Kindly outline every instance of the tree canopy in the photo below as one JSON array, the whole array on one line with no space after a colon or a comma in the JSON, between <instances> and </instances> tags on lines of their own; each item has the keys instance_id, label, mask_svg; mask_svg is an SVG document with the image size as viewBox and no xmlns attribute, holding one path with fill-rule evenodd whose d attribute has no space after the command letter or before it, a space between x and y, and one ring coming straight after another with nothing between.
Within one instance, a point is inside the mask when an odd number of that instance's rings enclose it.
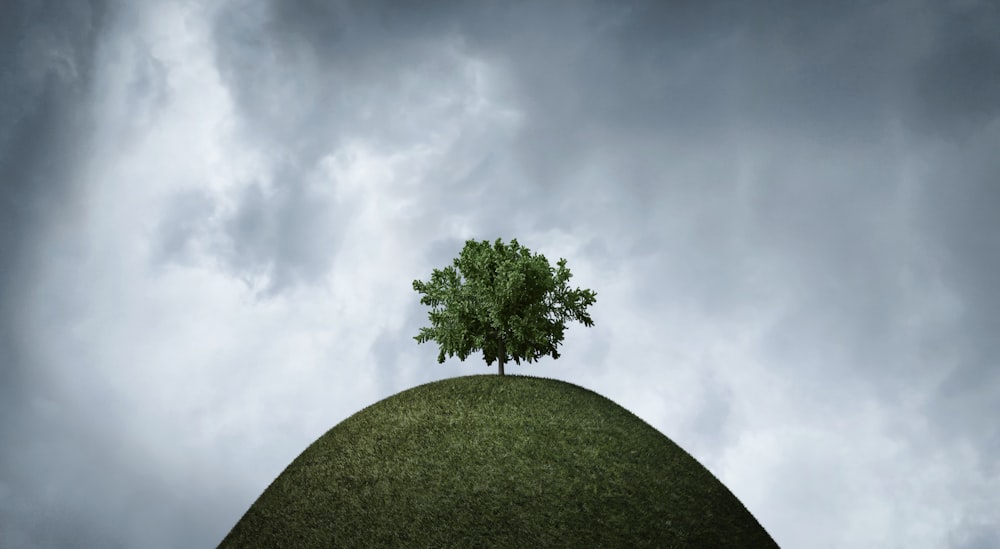
<instances>
[{"instance_id":1,"label":"tree canopy","mask_svg":"<svg viewBox=\"0 0 1000 549\"><path fill-rule=\"evenodd\" d=\"M532 253L513 239L508 246L499 237L492 245L487 241L468 240L452 266L433 270L430 281L413 280L413 288L424 295L420 302L433 308L428 315L433 326L422 328L415 338L419 344L435 339L440 347L438 362L443 363L446 355L457 356L463 361L473 352L481 350L488 366L497 360L500 375L504 375L504 363L512 358L519 366L522 360L532 362L546 355L559 359L557 347L563 341L566 320L576 320L589 327L594 324L585 308L596 302L596 293L590 290L569 289L568 282L572 275L561 257L555 270L544 256Z\"/></svg>"}]
</instances>

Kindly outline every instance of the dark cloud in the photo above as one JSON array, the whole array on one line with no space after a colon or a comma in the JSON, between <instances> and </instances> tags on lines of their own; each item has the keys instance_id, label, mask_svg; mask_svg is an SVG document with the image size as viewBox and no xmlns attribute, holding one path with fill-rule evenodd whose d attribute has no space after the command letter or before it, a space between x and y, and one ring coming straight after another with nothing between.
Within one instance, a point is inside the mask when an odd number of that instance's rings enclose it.
<instances>
[{"instance_id":1,"label":"dark cloud","mask_svg":"<svg viewBox=\"0 0 1000 549\"><path fill-rule=\"evenodd\" d=\"M299 165L307 167L337 144L344 135L393 142L414 136L413 131L432 132L433 127L410 128L406 107L412 102L422 109L440 86L455 78L444 48L448 45L447 17L437 17L435 8L402 8L400 3L308 2L234 2L218 13L215 28L216 53L222 75L252 136L265 144L279 144L294 155Z\"/></svg>"},{"instance_id":2,"label":"dark cloud","mask_svg":"<svg viewBox=\"0 0 1000 549\"><path fill-rule=\"evenodd\" d=\"M942 437L966 437L980 442L991 456L1000 455L1000 426L990 419L1000 415L1000 346L994 334L1000 333L1000 298L996 290L996 281L1000 273L1000 231L995 220L1000 207L1000 187L996 184L1000 166L993 151L1000 142L1000 135L994 130L993 139L983 135L978 146L970 147L955 155L951 161L941 162L928 178L935 183L920 206L927 223L932 228L927 238L932 245L941 271L958 301L959 310L956 325L949 333L963 351L950 362L939 366L948 372L930 408L942 424ZM999 468L995 460L984 464L995 475Z\"/></svg>"},{"instance_id":3,"label":"dark cloud","mask_svg":"<svg viewBox=\"0 0 1000 549\"><path fill-rule=\"evenodd\" d=\"M226 248L219 251L237 276L245 280L253 287L257 277L264 277L263 295L274 295L289 286L299 282L316 283L328 270L343 233L343 213L323 197L309 194L301 172L293 168L279 171L272 191L265 192L260 184L250 185L240 198L235 214L225 221Z\"/></svg>"},{"instance_id":4,"label":"dark cloud","mask_svg":"<svg viewBox=\"0 0 1000 549\"><path fill-rule=\"evenodd\" d=\"M1000 528L979 524L981 525L964 525L959 531L960 533L952 537L952 541L949 547L953 549L988 549L1000 545Z\"/></svg>"},{"instance_id":5,"label":"dark cloud","mask_svg":"<svg viewBox=\"0 0 1000 549\"><path fill-rule=\"evenodd\" d=\"M899 91L892 79L901 71L893 30L906 25L893 13L869 3L838 3L834 9L776 2L770 8L720 2L658 4L633 2L585 6L577 3L559 4L548 17L538 15L534 6L516 3L500 16L493 13L478 22L505 20L510 24L495 26L512 32L469 30L470 43L481 46L489 57L502 60L515 77L518 105L525 111L526 126L520 137L522 157L541 188L556 184L574 160L610 146L630 164L658 166L662 159L683 155L690 146L716 147L731 141L733 132L752 127L755 135L796 134L807 140L877 141ZM654 182L623 178L631 192Z\"/></svg>"},{"instance_id":6,"label":"dark cloud","mask_svg":"<svg viewBox=\"0 0 1000 549\"><path fill-rule=\"evenodd\" d=\"M1000 358L998 190L1000 14L991 2L556 2L232 1L211 8L127 8L125 4L33 2L4 3L0 28L0 546L195 546L215 543L307 436L298 415L349 414L365 386L387 395L446 374L489 372L480 362L436 365L436 349L411 339L428 319L409 283L451 263L468 239L515 238L554 262L570 248L569 267L599 294L595 331L570 330L580 361L545 365L584 385L599 382L655 424L678 427L704 462L743 471L733 478L757 490L766 525L784 546L815 537L815 529L882 541L894 525L932 524L939 492L952 493L958 524L937 525L929 542L972 548L996 544L996 524L976 519L1000 456ZM232 100L216 121L232 133L202 152L203 126L181 107L189 87ZM131 191L217 153L226 169L196 168L146 194ZM163 418L159 428L189 436L187 444L154 442L133 417ZM859 518L855 485L870 485L881 513ZM167 354L204 369L169 375L150 355ZM141 375L112 375L117 356L148 358ZM947 461L932 478L875 478L873 464L906 476ZM242 280L259 299L241 310L230 279ZM75 234L83 226L92 232L48 246L50 234ZM345 356L374 363L370 371L342 365ZM329 319L312 297L331 295ZM851 440L851 455L822 446ZM81 212L85 204L116 204L112 210ZM114 323L149 322L149 334ZM175 148L134 157L161 142ZM313 396L331 407L306 411ZM190 397L189 409L163 394ZM225 399L233 383L245 398Z\"/></svg>"},{"instance_id":7,"label":"dark cloud","mask_svg":"<svg viewBox=\"0 0 1000 549\"><path fill-rule=\"evenodd\" d=\"M52 541L55 545L71 543L68 530L57 528L50 534L36 539L42 531L42 520L59 521L66 510L57 499L44 497L45 484L23 477L29 466L18 453L28 441L65 433L66 426L58 424L41 433L34 404L38 396L37 357L26 344L22 323L27 306L25 295L42 251L37 246L48 224L59 221L70 222L75 218L79 190L74 179L74 168L85 152L78 144L86 141L91 125L86 115L87 95L93 72L93 51L105 23L106 2L91 1L66 4L55 2L7 2L0 10L0 262L0 449L0 494L2 546L19 547ZM104 524L79 528L77 540L105 540Z\"/></svg>"},{"instance_id":8,"label":"dark cloud","mask_svg":"<svg viewBox=\"0 0 1000 549\"><path fill-rule=\"evenodd\" d=\"M74 197L79 192L74 186L72 166L84 153L77 148L78 141L84 139L90 127L85 108L92 69L94 43L101 31L105 9L105 2L79 2L65 10L54 2L7 3L0 29L0 71L3 97L0 108L0 164L3 178L0 190L3 194L0 239L4 260L3 281L5 303L15 297L13 289L24 256L36 251L31 245L50 216L73 216Z\"/></svg>"},{"instance_id":9,"label":"dark cloud","mask_svg":"<svg viewBox=\"0 0 1000 549\"><path fill-rule=\"evenodd\" d=\"M981 131L1000 116L1000 37L996 31L1000 21L1000 7L994 2L944 2L933 4L926 47L916 60L913 72L913 101L910 106L913 127L947 139L966 140Z\"/></svg>"}]
</instances>

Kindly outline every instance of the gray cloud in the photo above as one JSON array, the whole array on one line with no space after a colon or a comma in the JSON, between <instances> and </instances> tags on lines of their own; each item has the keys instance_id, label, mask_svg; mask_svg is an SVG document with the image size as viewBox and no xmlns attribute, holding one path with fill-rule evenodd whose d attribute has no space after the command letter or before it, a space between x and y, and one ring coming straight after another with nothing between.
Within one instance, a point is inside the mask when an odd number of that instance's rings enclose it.
<instances>
[{"instance_id":1,"label":"gray cloud","mask_svg":"<svg viewBox=\"0 0 1000 549\"><path fill-rule=\"evenodd\" d=\"M24 291L38 266L38 243L52 219L72 222L74 201L79 192L72 179L72 168L82 155L77 143L86 140L90 122L81 112L86 100L86 89L92 74L93 46L103 26L106 7L104 2L80 2L61 7L51 2L5 4L0 22L0 175L0 362L0 460L0 515L18 520L29 516L63 518L54 498L39 499L45 487L23 473L33 463L23 459L31 453L23 448L36 438L35 427L41 419L34 405L38 396L36 387L30 383L38 381L35 352L24 342L21 320L28 306ZM13 546L35 541L42 525L35 523L30 534L0 526L0 544ZM107 540L104 524L78 528L76 539ZM68 532L60 529L47 538L52 541L64 540Z\"/></svg>"},{"instance_id":2,"label":"gray cloud","mask_svg":"<svg viewBox=\"0 0 1000 549\"><path fill-rule=\"evenodd\" d=\"M1000 446L1000 428L990 419L1000 413L1000 400L997 392L1000 385L1000 348L994 336L1000 328L1000 298L996 295L994 274L1000 272L1000 236L993 221L1000 199L996 183L997 162L986 149L986 142L996 142L995 138L956 155L953 161L943 163L929 176L941 183L931 191L922 207L934 229L929 237L934 245L942 275L949 280L960 304L958 326L948 335L960 343L960 350L928 409L942 422L942 438L969 437L983 445L990 457L982 464L991 475L996 475L1000 469L996 456Z\"/></svg>"},{"instance_id":3,"label":"gray cloud","mask_svg":"<svg viewBox=\"0 0 1000 549\"><path fill-rule=\"evenodd\" d=\"M986 128L1000 113L1000 42L994 30L1000 22L1000 11L995 4L951 2L937 7L933 18L929 19L930 34L924 54L916 60L913 79L914 101L911 107L914 126L947 138L967 139Z\"/></svg>"},{"instance_id":4,"label":"gray cloud","mask_svg":"<svg viewBox=\"0 0 1000 549\"><path fill-rule=\"evenodd\" d=\"M232 247L224 256L236 272L253 276L262 274L267 277L269 285L266 292L272 294L301 279L307 282L314 282L328 270L344 224L328 217L344 215L320 198L310 195L299 182L301 174L292 168L277 173L278 182L272 196L266 196L259 185L250 185L240 198L238 209L234 216L226 221L225 232Z\"/></svg>"},{"instance_id":5,"label":"gray cloud","mask_svg":"<svg viewBox=\"0 0 1000 549\"><path fill-rule=\"evenodd\" d=\"M415 7L396 2L277 2L234 0L213 6L14 3L0 16L0 193L0 546L193 546L214 544L285 464L326 429L369 403L419 383L487 370L473 359L436 364L436 348L412 341L427 314L409 283L451 263L466 239L515 238L554 261L566 256L577 284L598 291L594 329L569 328L562 357L522 371L586 385L616 400L687 448L730 486L783 546L988 547L997 535L1000 378L997 211L998 73L997 9L983 2L744 3L740 2L436 2Z\"/></svg>"}]
</instances>

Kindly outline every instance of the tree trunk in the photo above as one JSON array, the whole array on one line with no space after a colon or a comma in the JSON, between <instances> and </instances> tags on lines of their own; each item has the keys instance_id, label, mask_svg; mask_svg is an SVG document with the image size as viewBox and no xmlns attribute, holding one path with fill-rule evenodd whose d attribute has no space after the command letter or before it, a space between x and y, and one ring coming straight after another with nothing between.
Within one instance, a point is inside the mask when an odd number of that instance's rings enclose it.
<instances>
[{"instance_id":1,"label":"tree trunk","mask_svg":"<svg viewBox=\"0 0 1000 549\"><path fill-rule=\"evenodd\" d=\"M499 375L504 377L504 362L505 348L502 336L500 338L500 353L498 358L499 366Z\"/></svg>"}]
</instances>

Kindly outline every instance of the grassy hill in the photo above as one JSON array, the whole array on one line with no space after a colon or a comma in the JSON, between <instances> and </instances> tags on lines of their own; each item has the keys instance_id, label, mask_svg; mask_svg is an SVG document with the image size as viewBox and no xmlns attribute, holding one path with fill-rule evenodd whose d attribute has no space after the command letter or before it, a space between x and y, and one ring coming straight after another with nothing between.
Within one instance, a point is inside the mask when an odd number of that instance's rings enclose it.
<instances>
[{"instance_id":1,"label":"grassy hill","mask_svg":"<svg viewBox=\"0 0 1000 549\"><path fill-rule=\"evenodd\" d=\"M671 440L619 405L587 389L557 380L523 376L475 375L444 380L411 388L368 407L338 424L308 447L269 486L224 539L220 547L652 547L774 548L778 547L752 515L718 479Z\"/></svg>"}]
</instances>

